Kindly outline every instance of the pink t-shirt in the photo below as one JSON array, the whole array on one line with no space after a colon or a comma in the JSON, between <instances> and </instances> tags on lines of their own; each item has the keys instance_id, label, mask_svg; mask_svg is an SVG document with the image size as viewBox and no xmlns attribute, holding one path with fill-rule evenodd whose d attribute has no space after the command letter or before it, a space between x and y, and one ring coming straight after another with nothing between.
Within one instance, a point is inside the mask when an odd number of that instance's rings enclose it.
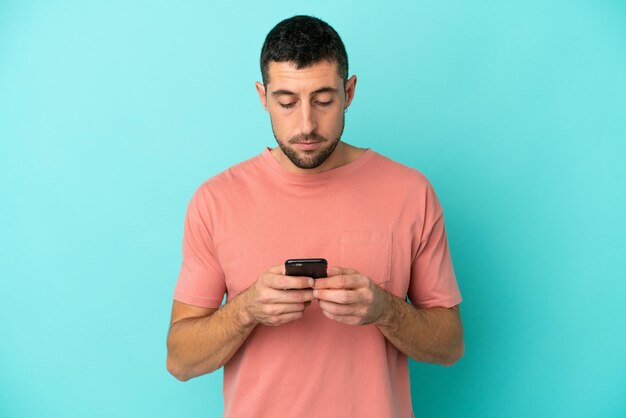
<instances>
[{"instance_id":1,"label":"pink t-shirt","mask_svg":"<svg viewBox=\"0 0 626 418\"><path fill-rule=\"evenodd\" d=\"M174 295L175 300L200 307L215 308L220 306L225 292L230 300L246 289L264 272L290 258L326 258L331 266L351 267L368 276L384 289L420 308L456 306L462 300L455 278L445 232L442 210L431 185L420 172L395 162L369 149L355 162L317 174L300 174L286 171L266 149L262 154L234 166L210 179L200 186L189 203L184 232L182 267ZM275 328L259 324L224 369L224 404L226 417L412 417L407 357L396 349L374 325L350 326L325 318L315 300L300 319Z\"/></svg>"}]
</instances>

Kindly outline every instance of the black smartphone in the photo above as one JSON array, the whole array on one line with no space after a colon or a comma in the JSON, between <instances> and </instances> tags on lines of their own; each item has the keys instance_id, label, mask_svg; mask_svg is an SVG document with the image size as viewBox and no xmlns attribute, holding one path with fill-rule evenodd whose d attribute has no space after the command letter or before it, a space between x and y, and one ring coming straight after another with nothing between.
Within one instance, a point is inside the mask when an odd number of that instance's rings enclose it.
<instances>
[{"instance_id":1,"label":"black smartphone","mask_svg":"<svg viewBox=\"0 0 626 418\"><path fill-rule=\"evenodd\" d=\"M327 260L320 258L313 258L309 259L290 259L286 260L285 265L286 275L291 276L301 276L314 278L314 279L327 277Z\"/></svg>"}]
</instances>

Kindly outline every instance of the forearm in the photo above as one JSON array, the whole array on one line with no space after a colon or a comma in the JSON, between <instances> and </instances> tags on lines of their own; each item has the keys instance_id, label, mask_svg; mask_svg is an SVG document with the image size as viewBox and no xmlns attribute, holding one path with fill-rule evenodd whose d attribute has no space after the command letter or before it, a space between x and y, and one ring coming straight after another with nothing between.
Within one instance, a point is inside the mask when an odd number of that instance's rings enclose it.
<instances>
[{"instance_id":1,"label":"forearm","mask_svg":"<svg viewBox=\"0 0 626 418\"><path fill-rule=\"evenodd\" d=\"M194 377L210 373L218 369L228 362L245 341L256 325L245 312L244 305L244 293L237 297L209 316L196 318L185 318L173 324L170 329L167 341L168 354L167 359L167 368L177 379L185 381Z\"/></svg>"},{"instance_id":2,"label":"forearm","mask_svg":"<svg viewBox=\"0 0 626 418\"><path fill-rule=\"evenodd\" d=\"M461 358L464 352L463 331L458 307L452 308L441 308L419 309L385 291L390 307L377 325L379 329L383 334L395 347L406 355L420 362L434 363L446 365L452 365Z\"/></svg>"}]
</instances>

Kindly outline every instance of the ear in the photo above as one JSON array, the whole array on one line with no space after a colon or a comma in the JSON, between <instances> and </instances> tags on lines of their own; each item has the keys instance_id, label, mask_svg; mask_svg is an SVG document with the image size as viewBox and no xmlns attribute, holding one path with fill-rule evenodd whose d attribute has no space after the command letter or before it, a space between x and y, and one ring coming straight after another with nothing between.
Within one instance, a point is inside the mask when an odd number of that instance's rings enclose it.
<instances>
[{"instance_id":1,"label":"ear","mask_svg":"<svg viewBox=\"0 0 626 418\"><path fill-rule=\"evenodd\" d=\"M266 111L268 111L267 103L267 99L265 87L263 84L257 81L255 85L261 102Z\"/></svg>"},{"instance_id":2,"label":"ear","mask_svg":"<svg viewBox=\"0 0 626 418\"><path fill-rule=\"evenodd\" d=\"M346 100L344 106L344 112L349 107L354 97L356 87L357 79L356 75L354 75L346 81L345 90Z\"/></svg>"}]
</instances>

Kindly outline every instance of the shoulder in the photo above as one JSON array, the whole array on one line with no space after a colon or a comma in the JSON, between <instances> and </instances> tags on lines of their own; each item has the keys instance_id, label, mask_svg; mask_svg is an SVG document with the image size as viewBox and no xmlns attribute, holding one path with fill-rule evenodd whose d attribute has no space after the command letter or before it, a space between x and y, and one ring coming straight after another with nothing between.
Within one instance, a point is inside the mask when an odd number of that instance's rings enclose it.
<instances>
[{"instance_id":1,"label":"shoulder","mask_svg":"<svg viewBox=\"0 0 626 418\"><path fill-rule=\"evenodd\" d=\"M263 166L261 162L262 155L260 154L236 164L209 178L202 183L197 189L195 193L200 195L221 194L225 192L239 189L247 185L263 173Z\"/></svg>"},{"instance_id":2,"label":"shoulder","mask_svg":"<svg viewBox=\"0 0 626 418\"><path fill-rule=\"evenodd\" d=\"M372 159L372 165L369 173L373 181L379 181L379 189L384 189L384 195L389 201L398 203L401 207L410 208L417 213L430 214L437 217L442 211L438 198L433 186L428 178L420 170L398 162L391 159L380 154L376 153Z\"/></svg>"},{"instance_id":3,"label":"shoulder","mask_svg":"<svg viewBox=\"0 0 626 418\"><path fill-rule=\"evenodd\" d=\"M255 181L261 177L264 171L261 159L262 154L236 164L218 173L202 182L194 191L189 201L189 206L199 211L204 212L208 211L213 212L229 204L228 202L239 200L244 195L251 190L253 190Z\"/></svg>"},{"instance_id":4,"label":"shoulder","mask_svg":"<svg viewBox=\"0 0 626 418\"><path fill-rule=\"evenodd\" d=\"M382 180L387 186L385 193L386 200L390 202L390 207L394 203L412 216L416 216L422 221L424 225L432 225L444 213L437 195L429 179L419 170L393 160L380 154L376 154L374 159L375 163L372 170L382 177Z\"/></svg>"},{"instance_id":5,"label":"shoulder","mask_svg":"<svg viewBox=\"0 0 626 418\"><path fill-rule=\"evenodd\" d=\"M433 188L428 178L419 170L391 159L372 150L374 154L371 160L372 164L371 169L374 173L374 175L379 176L386 181L392 181L397 184L405 187L412 191L421 190L425 191Z\"/></svg>"}]
</instances>

